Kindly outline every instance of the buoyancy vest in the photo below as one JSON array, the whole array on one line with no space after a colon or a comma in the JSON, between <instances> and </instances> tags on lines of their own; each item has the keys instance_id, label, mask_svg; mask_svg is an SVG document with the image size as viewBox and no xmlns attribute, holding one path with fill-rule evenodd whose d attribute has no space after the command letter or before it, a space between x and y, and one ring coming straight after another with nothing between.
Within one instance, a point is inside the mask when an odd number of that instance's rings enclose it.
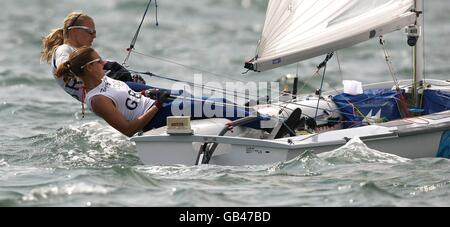
<instances>
[{"instance_id":1,"label":"buoyancy vest","mask_svg":"<svg viewBox=\"0 0 450 227\"><path fill-rule=\"evenodd\" d=\"M113 101L116 107L121 114L128 120L133 120L144 114L154 103L156 101L141 95L141 94L130 89L127 84L121 81L115 80L108 77L104 76L101 83L96 87L88 92L86 96L87 103L88 107L92 110L92 98L96 96L101 95L107 97Z\"/></svg>"}]
</instances>

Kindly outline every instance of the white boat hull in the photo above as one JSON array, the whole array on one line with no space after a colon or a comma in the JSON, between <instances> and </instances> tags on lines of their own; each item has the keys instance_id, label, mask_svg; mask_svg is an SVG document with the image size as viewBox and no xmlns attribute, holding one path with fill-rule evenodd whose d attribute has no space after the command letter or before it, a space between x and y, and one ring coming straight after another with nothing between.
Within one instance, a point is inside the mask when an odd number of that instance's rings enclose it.
<instances>
[{"instance_id":1,"label":"white boat hull","mask_svg":"<svg viewBox=\"0 0 450 227\"><path fill-rule=\"evenodd\" d=\"M436 157L443 132L450 130L450 110L443 113L395 121L386 124L395 125L399 126L374 125L301 136L271 140L225 136L199 135L173 136L165 134L159 135L144 135L132 138L136 143L138 154L144 164L151 165L171 165L176 164L195 165L200 149L200 145L204 143L220 143L209 164L226 165L258 165L290 160L307 151L311 151L317 154L330 151L344 145L353 137L359 137L370 148L383 152L411 159L418 158ZM442 119L433 120L436 116ZM424 125L425 120L429 123Z\"/></svg>"},{"instance_id":2,"label":"white boat hull","mask_svg":"<svg viewBox=\"0 0 450 227\"><path fill-rule=\"evenodd\" d=\"M228 132L223 136L217 136L229 120L218 118L191 121L194 135L166 135L166 126L132 138L136 143L138 154L143 163L149 165L171 165L176 164L191 165L202 164L198 161L202 145L218 144L208 163L219 165L258 165L290 160L302 154L307 151L311 151L317 154L330 151L345 145L352 138L359 137L369 148L410 159L436 157L440 147L450 146L450 144L441 144L445 132L450 131L450 110L429 115L391 121L386 123L376 124L361 127L345 129L337 129L287 138L273 139L267 139L267 132L239 126L234 128L233 132ZM450 89L450 82L435 80L427 80L431 83L436 85L441 89ZM386 88L392 87L392 83L381 83L365 86L365 89L377 87ZM321 108L335 108L334 104L326 100L321 103ZM310 101L299 103L308 105L301 108L307 112L314 112L314 110L308 107ZM269 106L259 108L267 114L271 113ZM410 84L410 81L400 81L400 84ZM334 95L339 91L333 91L325 95ZM296 105L291 103L292 107L286 109L294 109ZM288 110L285 114L291 114Z\"/></svg>"}]
</instances>

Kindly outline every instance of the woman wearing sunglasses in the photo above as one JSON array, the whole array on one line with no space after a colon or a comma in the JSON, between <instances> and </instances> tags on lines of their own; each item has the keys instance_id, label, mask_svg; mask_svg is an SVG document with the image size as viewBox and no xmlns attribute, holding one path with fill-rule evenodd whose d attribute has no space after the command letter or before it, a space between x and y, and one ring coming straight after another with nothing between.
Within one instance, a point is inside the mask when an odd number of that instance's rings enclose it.
<instances>
[{"instance_id":1,"label":"woman wearing sunglasses","mask_svg":"<svg viewBox=\"0 0 450 227\"><path fill-rule=\"evenodd\" d=\"M125 83L105 76L103 69L105 63L93 48L86 46L78 49L70 55L68 60L58 66L56 73L56 77L63 81L69 81L77 77L81 79L83 83L82 92L82 106L86 102L90 110L102 118L113 127L125 135L130 137L140 131L146 131L166 125L166 117L172 115L171 108L174 104L183 109L183 102L179 100L169 100L169 93L163 92L155 98L147 97L145 92L135 92ZM248 109L242 108L233 108L234 114L230 117L225 114L227 109L223 107L224 115L228 120L235 120L241 117L249 115ZM205 105L206 100L198 100L191 103L191 108L193 111L195 105ZM201 116L196 117L192 119L199 119L210 118L204 112ZM259 124L255 123L247 127L260 128ZM213 104L214 109L218 108ZM258 116L258 120L263 119Z\"/></svg>"},{"instance_id":2,"label":"woman wearing sunglasses","mask_svg":"<svg viewBox=\"0 0 450 227\"><path fill-rule=\"evenodd\" d=\"M59 64L63 63L69 59L69 55L82 46L91 46L96 36L95 24L92 18L89 16L80 12L72 12L65 18L63 28L55 29L50 32L47 36L43 38L43 49L41 57L41 61L51 64L53 73L59 85L69 94L81 102L82 96L81 88L84 84L75 78L65 82L60 78L56 77L56 70ZM109 76L122 81L131 82L136 81L126 69L116 62L106 62L103 70L107 70ZM136 89L149 89L146 87L141 84L136 84ZM145 83L142 79L141 83Z\"/></svg>"},{"instance_id":3,"label":"woman wearing sunglasses","mask_svg":"<svg viewBox=\"0 0 450 227\"><path fill-rule=\"evenodd\" d=\"M83 105L85 100L90 109L113 127L125 135L131 136L145 127L162 107L162 103L167 99L168 95L163 95L157 100L151 99L131 90L126 83L106 76L103 69L105 63L93 48L87 46L79 48L69 55L69 59L58 66L55 74L58 79L64 81L69 81L77 77L81 79L84 85L80 88Z\"/></svg>"}]
</instances>

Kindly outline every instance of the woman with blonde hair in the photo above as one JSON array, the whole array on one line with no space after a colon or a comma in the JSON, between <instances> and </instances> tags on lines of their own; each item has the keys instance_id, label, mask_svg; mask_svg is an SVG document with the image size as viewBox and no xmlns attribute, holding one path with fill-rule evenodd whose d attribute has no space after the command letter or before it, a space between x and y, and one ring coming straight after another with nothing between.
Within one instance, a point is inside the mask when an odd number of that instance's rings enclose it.
<instances>
[{"instance_id":1,"label":"woman with blonde hair","mask_svg":"<svg viewBox=\"0 0 450 227\"><path fill-rule=\"evenodd\" d=\"M83 46L91 46L96 36L95 24L93 19L89 16L81 12L70 12L64 20L63 27L51 31L48 35L43 38L42 42L43 48L41 56L41 61L51 64L53 74L58 83L66 92L79 101L82 99L82 93L81 88L83 85L82 81L72 78L65 82L62 77L55 77L57 67L62 63L68 60L71 53ZM116 62L105 62L104 70L107 70L109 76L119 80L132 82L134 81L130 73L126 69ZM148 89L148 87L137 86L141 89Z\"/></svg>"}]
</instances>

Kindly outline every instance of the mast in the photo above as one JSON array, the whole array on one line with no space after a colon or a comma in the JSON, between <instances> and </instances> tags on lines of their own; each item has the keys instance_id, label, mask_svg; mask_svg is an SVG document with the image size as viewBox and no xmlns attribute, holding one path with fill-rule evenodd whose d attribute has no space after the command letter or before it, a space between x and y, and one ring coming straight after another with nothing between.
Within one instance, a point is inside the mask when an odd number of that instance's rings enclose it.
<instances>
[{"instance_id":1,"label":"mast","mask_svg":"<svg viewBox=\"0 0 450 227\"><path fill-rule=\"evenodd\" d=\"M417 13L417 19L416 24L419 30L419 36L416 44L413 49L413 87L415 94L415 102L417 108L419 108L420 101L419 96L419 90L421 87L424 77L424 32L424 0L415 0L415 9Z\"/></svg>"}]
</instances>

